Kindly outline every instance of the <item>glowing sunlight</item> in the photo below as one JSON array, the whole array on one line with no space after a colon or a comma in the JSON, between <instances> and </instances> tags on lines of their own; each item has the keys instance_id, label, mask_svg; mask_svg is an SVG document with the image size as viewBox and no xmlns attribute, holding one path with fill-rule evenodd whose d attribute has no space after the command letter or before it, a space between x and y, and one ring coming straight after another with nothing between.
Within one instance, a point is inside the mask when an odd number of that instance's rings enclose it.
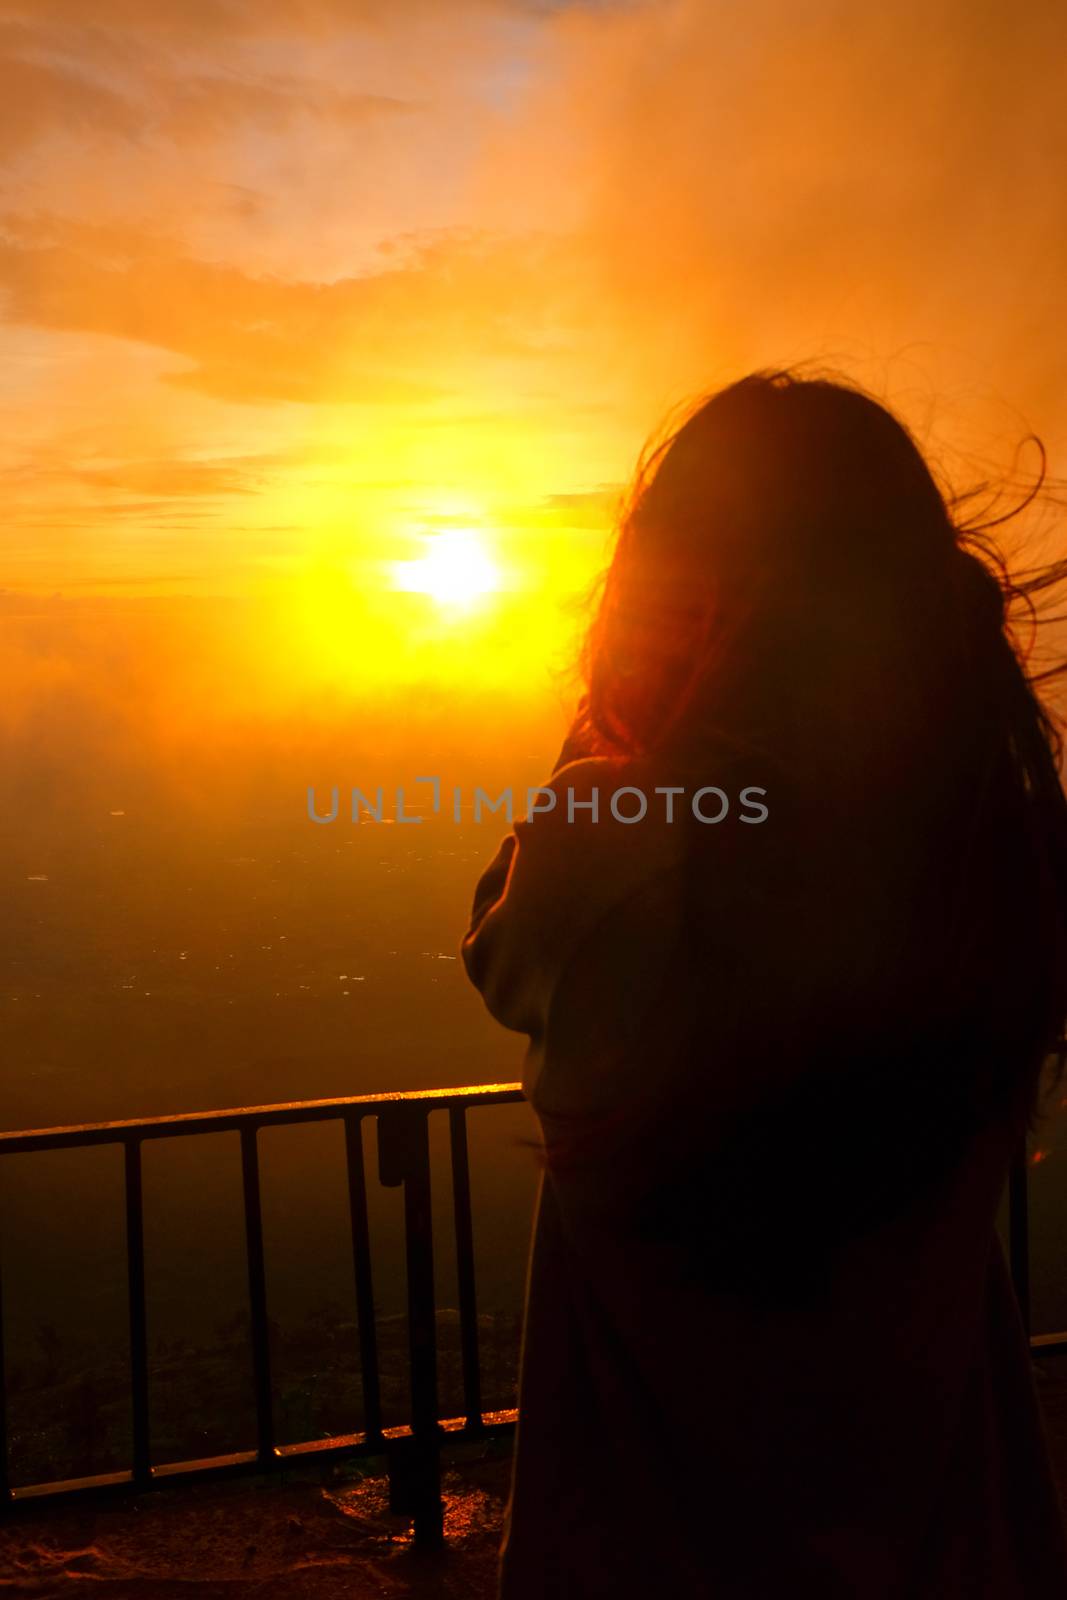
<instances>
[{"instance_id":1,"label":"glowing sunlight","mask_svg":"<svg viewBox=\"0 0 1067 1600\"><path fill-rule=\"evenodd\" d=\"M445 608L467 610L500 588L500 572L487 552L480 535L473 529L452 529L424 536L426 547L425 553L416 559L392 562L393 582L398 590L426 594Z\"/></svg>"}]
</instances>

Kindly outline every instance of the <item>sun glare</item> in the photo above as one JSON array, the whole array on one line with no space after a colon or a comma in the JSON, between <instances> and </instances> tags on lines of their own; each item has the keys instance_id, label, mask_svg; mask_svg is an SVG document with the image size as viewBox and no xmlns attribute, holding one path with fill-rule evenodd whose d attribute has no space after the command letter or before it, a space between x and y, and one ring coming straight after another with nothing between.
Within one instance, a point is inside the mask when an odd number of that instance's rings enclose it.
<instances>
[{"instance_id":1,"label":"sun glare","mask_svg":"<svg viewBox=\"0 0 1067 1600\"><path fill-rule=\"evenodd\" d=\"M443 607L469 608L500 587L500 572L487 552L479 534L473 529L450 529L424 536L426 549L423 555L415 559L392 563L394 585L398 590L426 594Z\"/></svg>"}]
</instances>

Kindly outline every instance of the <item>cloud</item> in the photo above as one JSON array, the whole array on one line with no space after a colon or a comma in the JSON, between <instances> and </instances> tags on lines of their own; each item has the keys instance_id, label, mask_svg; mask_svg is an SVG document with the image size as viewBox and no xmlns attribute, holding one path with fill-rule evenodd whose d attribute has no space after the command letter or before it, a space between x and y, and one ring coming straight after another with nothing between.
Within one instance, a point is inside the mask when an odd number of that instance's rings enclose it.
<instances>
[{"instance_id":1,"label":"cloud","mask_svg":"<svg viewBox=\"0 0 1067 1600\"><path fill-rule=\"evenodd\" d=\"M181 499L255 494L262 487L268 469L275 467L281 458L269 456L214 460L184 460L175 456L156 460L119 458L102 467L80 458L67 447L37 453L16 463L0 468L0 484L9 492L22 486L64 483L99 493L119 492L125 495L159 495Z\"/></svg>"},{"instance_id":2,"label":"cloud","mask_svg":"<svg viewBox=\"0 0 1067 1600\"><path fill-rule=\"evenodd\" d=\"M142 62L124 82L112 72L109 83L66 62L8 51L0 54L0 151L10 158L44 139L62 135L77 138L161 139L178 146L219 140L244 128L276 131L291 127L301 119L356 131L383 117L411 114L417 107L399 96L353 90L312 76L226 72L192 74Z\"/></svg>"},{"instance_id":3,"label":"cloud","mask_svg":"<svg viewBox=\"0 0 1067 1600\"><path fill-rule=\"evenodd\" d=\"M244 38L292 34L302 37L345 33L361 27L403 26L429 14L499 13L546 18L564 9L606 9L604 0L155 0L149 7L138 0L93 0L90 27L192 39ZM0 7L0 21L33 26L87 27L86 0L9 0Z\"/></svg>"},{"instance_id":4,"label":"cloud","mask_svg":"<svg viewBox=\"0 0 1067 1600\"><path fill-rule=\"evenodd\" d=\"M257 78L216 74L156 81L146 98L145 121L167 138L179 144L188 139L215 139L244 125L289 126L301 117L357 130L382 117L410 114L418 108L411 102L396 96L351 91L320 79L275 75Z\"/></svg>"},{"instance_id":5,"label":"cloud","mask_svg":"<svg viewBox=\"0 0 1067 1600\"><path fill-rule=\"evenodd\" d=\"M125 96L64 67L25 59L5 53L0 56L0 152L10 156L57 132L80 137L87 132L128 138L135 135L141 120L136 108Z\"/></svg>"},{"instance_id":6,"label":"cloud","mask_svg":"<svg viewBox=\"0 0 1067 1600\"><path fill-rule=\"evenodd\" d=\"M8 217L0 241L0 286L6 291L7 319L41 328L108 335L157 347L189 360L189 368L168 375L171 383L229 400L406 404L437 401L450 392L433 374L479 358L537 358L542 344L540 329L527 316L553 281L547 265L552 243L503 241L464 234L406 242L402 260L378 272L330 283L281 281L185 256L173 240L127 227L94 227L41 218Z\"/></svg>"},{"instance_id":7,"label":"cloud","mask_svg":"<svg viewBox=\"0 0 1067 1600\"><path fill-rule=\"evenodd\" d=\"M0 0L0 152L8 161L2 185L7 210L39 210L85 223L153 225L162 216L190 254L258 273L333 280L365 269L381 240L405 231L472 225L462 199L467 170L510 108L530 41L552 23L548 15L489 0L362 8L357 4L145 6L3 6Z\"/></svg>"},{"instance_id":8,"label":"cloud","mask_svg":"<svg viewBox=\"0 0 1067 1600\"><path fill-rule=\"evenodd\" d=\"M481 212L501 227L534 227L551 217L571 235L571 273L597 287L604 328L615 327L601 366L637 424L649 429L671 404L757 366L816 358L854 373L902 407L920 431L947 436L1005 430L1013 444L1025 427L1009 407L1023 409L1053 440L1067 421L1059 343L1051 334L1067 317L1067 215L1058 201L1067 155L1061 64L1067 49L1067 12L1052 0L1038 0L1021 16L1006 0L903 0L890 7L843 7L834 1L751 0L743 9L669 0L610 14L568 13L546 34L520 110L488 152L478 180Z\"/></svg>"},{"instance_id":9,"label":"cloud","mask_svg":"<svg viewBox=\"0 0 1067 1600\"><path fill-rule=\"evenodd\" d=\"M623 484L605 484L591 490L549 494L543 497L543 505L551 511L560 513L567 526L599 529L610 523L618 507L624 488Z\"/></svg>"},{"instance_id":10,"label":"cloud","mask_svg":"<svg viewBox=\"0 0 1067 1600\"><path fill-rule=\"evenodd\" d=\"M120 461L110 468L82 468L76 472L77 479L89 489L153 494L171 497L210 497L255 494L263 482L261 475L251 473L246 465L222 461L192 461L177 459L165 459L156 461Z\"/></svg>"}]
</instances>

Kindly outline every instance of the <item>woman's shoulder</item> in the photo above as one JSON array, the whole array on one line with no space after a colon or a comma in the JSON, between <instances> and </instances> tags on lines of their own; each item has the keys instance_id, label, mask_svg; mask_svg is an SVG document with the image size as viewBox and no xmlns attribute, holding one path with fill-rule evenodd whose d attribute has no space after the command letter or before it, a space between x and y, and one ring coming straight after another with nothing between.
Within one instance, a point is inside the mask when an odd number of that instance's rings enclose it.
<instances>
[{"instance_id":1,"label":"woman's shoulder","mask_svg":"<svg viewBox=\"0 0 1067 1600\"><path fill-rule=\"evenodd\" d=\"M537 837L545 847L566 848L580 841L583 849L611 852L623 848L646 859L675 860L683 854L690 823L702 835L705 849L717 838L751 833L753 825L766 821L771 811L770 788L734 762L710 756L696 763L654 752L633 757L585 756L559 767L540 788L528 790L526 814L515 831Z\"/></svg>"},{"instance_id":2,"label":"woman's shoulder","mask_svg":"<svg viewBox=\"0 0 1067 1600\"><path fill-rule=\"evenodd\" d=\"M570 890L559 898L561 904L576 894L595 895L598 890L610 899L629 884L676 863L685 848L677 805L665 804L664 778L645 760L595 756L578 759L558 769L539 789L529 791L526 815L514 826L519 850L544 873L558 871Z\"/></svg>"}]
</instances>

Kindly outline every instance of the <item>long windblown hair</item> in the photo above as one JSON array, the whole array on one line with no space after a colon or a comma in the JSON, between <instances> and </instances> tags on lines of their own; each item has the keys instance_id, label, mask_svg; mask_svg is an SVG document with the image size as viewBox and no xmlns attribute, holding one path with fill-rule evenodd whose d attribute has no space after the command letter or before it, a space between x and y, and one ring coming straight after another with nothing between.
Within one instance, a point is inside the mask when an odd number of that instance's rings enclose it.
<instances>
[{"instance_id":1,"label":"long windblown hair","mask_svg":"<svg viewBox=\"0 0 1067 1600\"><path fill-rule=\"evenodd\" d=\"M989 534L1000 518L970 523L963 513L979 489L952 501L943 493L910 433L883 405L844 382L777 371L754 374L708 397L644 454L619 521L614 552L582 650L585 725L595 749L632 754L668 745L679 730L691 744L710 732L752 749L764 733L769 699L780 698L782 662L800 650L811 674L814 646L859 670L867 664L919 679L929 695L929 667L957 661L968 677L975 712L984 712L983 689L994 686L1005 699L1022 766L1040 784L1058 747L1057 732L1020 660L1009 623L1033 614L1032 595L1067 578L1067 562L1011 577ZM884 714L891 696L885 693L870 713Z\"/></svg>"},{"instance_id":2,"label":"long windblown hair","mask_svg":"<svg viewBox=\"0 0 1067 1600\"><path fill-rule=\"evenodd\" d=\"M868 1196L845 1207L853 1228L873 1224L947 1168L974 1132L994 1119L1024 1126L1033 1112L1042 1063L1062 1049L1067 1010L1067 807L1060 779L1058 730L1037 686L1055 673L1028 666L1021 640L1038 615L1034 596L1067 578L1067 563L1010 575L993 538L998 518L979 514L979 492L954 498L941 488L908 430L881 404L846 382L777 372L756 373L708 397L646 454L625 505L581 658L586 691L573 745L589 753L660 757L698 770L709 758L792 797L793 850L837 830L864 830L878 873L911 873L931 915L927 948L905 957L897 987L909 1016L863 1044L863 1058L816 1063L776 1108L764 1106L732 1138L735 1160L719 1155L720 1188L741 1185L753 1147L774 1147L780 1182L722 1202L736 1217L747 1203L748 1224L733 1238L736 1259L766 1247L754 1218L763 1206L778 1208L793 1179L811 1198L803 1227L831 1239L850 1183ZM686 984L697 987L723 951L713 927L717 866L703 870L707 829L691 828ZM850 1119L875 1106L887 1154L880 1178L865 1153L854 1171L843 1157ZM549 1164L585 1160L605 1130L602 1123L558 1139ZM674 1218L699 1203L678 1193L667 1209ZM990 986L1004 997L999 1011L982 1006ZM766 1229L780 1235L780 1218L767 1211ZM820 1149L799 1151L805 1128Z\"/></svg>"}]
</instances>

